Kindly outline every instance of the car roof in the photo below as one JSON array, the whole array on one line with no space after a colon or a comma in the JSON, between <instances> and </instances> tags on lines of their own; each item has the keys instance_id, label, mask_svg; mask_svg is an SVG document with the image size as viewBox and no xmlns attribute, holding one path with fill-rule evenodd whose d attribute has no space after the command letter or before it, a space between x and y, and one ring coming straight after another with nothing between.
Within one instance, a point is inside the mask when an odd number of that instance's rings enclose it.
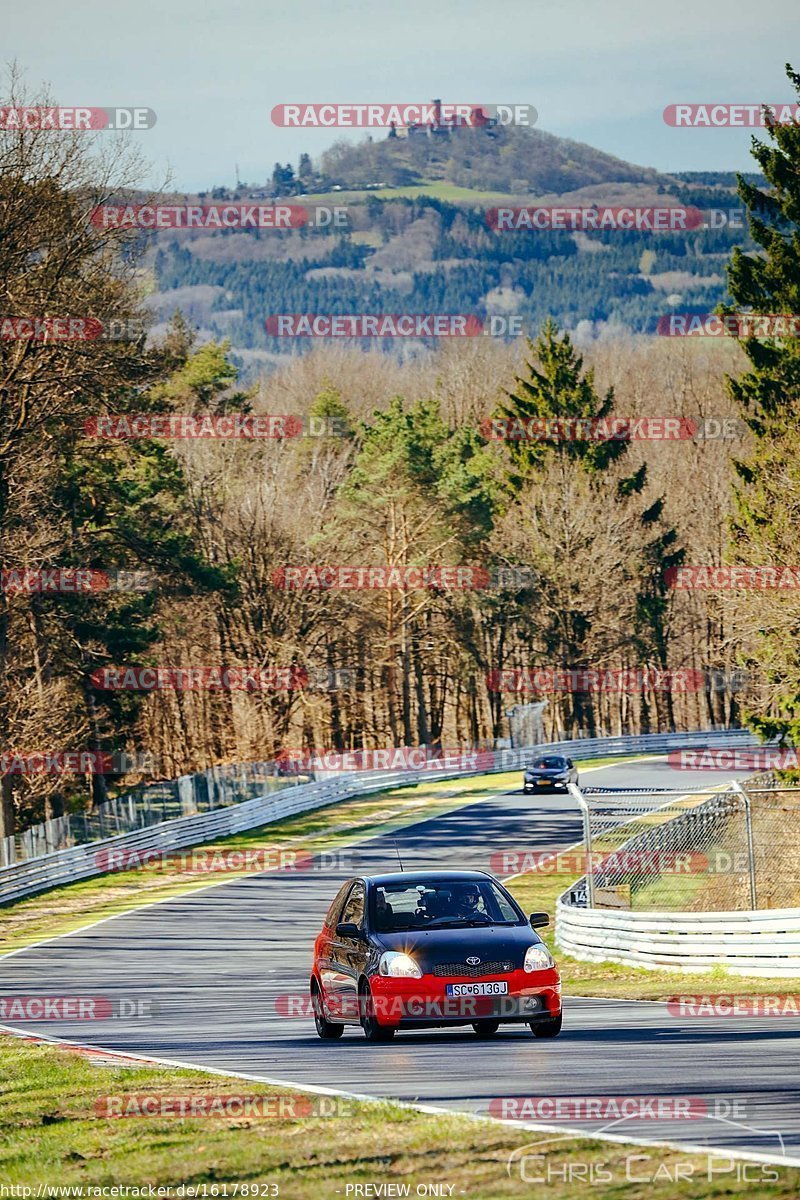
<instances>
[{"instance_id":1,"label":"car roof","mask_svg":"<svg viewBox=\"0 0 800 1200\"><path fill-rule=\"evenodd\" d=\"M396 872L372 875L363 877L368 884L381 885L401 883L412 880L416 883L451 882L478 882L493 878L488 873L479 871L454 870L423 871L410 870L403 872Z\"/></svg>"}]
</instances>

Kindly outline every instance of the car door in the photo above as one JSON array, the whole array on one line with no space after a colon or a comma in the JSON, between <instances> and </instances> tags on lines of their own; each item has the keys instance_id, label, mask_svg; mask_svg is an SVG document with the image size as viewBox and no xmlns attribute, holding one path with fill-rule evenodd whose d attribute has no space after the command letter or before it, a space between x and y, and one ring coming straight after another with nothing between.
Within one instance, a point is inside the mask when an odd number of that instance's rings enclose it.
<instances>
[{"instance_id":1,"label":"car door","mask_svg":"<svg viewBox=\"0 0 800 1200\"><path fill-rule=\"evenodd\" d=\"M357 992L358 979L366 962L368 947L365 940L339 937L334 927L331 946L332 974L332 994L341 1016L348 1019L358 1019ZM364 882L358 879L351 886L337 923L351 923L366 932L366 895Z\"/></svg>"},{"instance_id":2,"label":"car door","mask_svg":"<svg viewBox=\"0 0 800 1200\"><path fill-rule=\"evenodd\" d=\"M336 940L335 929L352 882L348 881L340 889L330 907L324 921L322 929L315 946L315 963L322 986L323 997L330 1014L333 1010L333 1005L339 1001L330 999L336 994L337 984Z\"/></svg>"}]
</instances>

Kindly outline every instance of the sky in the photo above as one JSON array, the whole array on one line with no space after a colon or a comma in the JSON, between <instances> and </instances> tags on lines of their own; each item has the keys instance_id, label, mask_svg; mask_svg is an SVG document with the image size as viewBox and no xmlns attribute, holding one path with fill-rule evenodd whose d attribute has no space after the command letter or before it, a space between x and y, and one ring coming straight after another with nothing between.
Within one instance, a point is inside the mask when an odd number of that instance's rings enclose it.
<instances>
[{"instance_id":1,"label":"sky","mask_svg":"<svg viewBox=\"0 0 800 1200\"><path fill-rule=\"evenodd\" d=\"M168 174L177 191L195 191L235 183L237 164L242 181L259 184L269 180L275 161L296 163L302 151L316 157L337 138L360 141L366 132L280 129L271 123L272 106L283 103L356 102L413 103L439 97L450 102L534 104L540 128L658 170L753 170L748 129L669 128L661 115L668 103L782 103L795 99L783 68L788 57L800 71L800 4L795 0L771 0L767 6L739 0L710 4L687 0L659 3L625 0L501 0L493 5L464 0L307 0L295 4L264 0L137 0L136 5L109 5L106 0L43 0L9 6L2 18L2 59L17 61L32 89L47 83L57 104L86 106L131 105L154 109L156 126L133 135L149 167L142 183L157 187Z\"/></svg>"}]
</instances>

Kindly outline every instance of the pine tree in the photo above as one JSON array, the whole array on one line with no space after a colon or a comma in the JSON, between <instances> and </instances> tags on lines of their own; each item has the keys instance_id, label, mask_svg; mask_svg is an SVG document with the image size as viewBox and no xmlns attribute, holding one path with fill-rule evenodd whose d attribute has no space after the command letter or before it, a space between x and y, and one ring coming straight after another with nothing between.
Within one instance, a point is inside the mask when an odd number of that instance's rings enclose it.
<instances>
[{"instance_id":1,"label":"pine tree","mask_svg":"<svg viewBox=\"0 0 800 1200\"><path fill-rule=\"evenodd\" d=\"M735 248L728 271L728 288L738 308L751 308L755 313L792 314L800 313L800 126L767 124L768 143L753 139L752 152L771 188L766 192L739 175L739 194L748 210L750 234L764 253L754 255ZM730 389L755 435L774 437L779 431L796 423L800 383L800 343L797 339L761 341L750 337L742 343L753 368L739 380L729 380ZM800 76L787 64L787 74L800 98Z\"/></svg>"},{"instance_id":2,"label":"pine tree","mask_svg":"<svg viewBox=\"0 0 800 1200\"><path fill-rule=\"evenodd\" d=\"M572 421L602 422L613 416L614 389L598 395L592 369L586 370L567 333L560 334L554 321L548 319L536 343L529 343L534 361L528 361L528 378L517 377L515 387L499 410L509 436L508 451L512 466L507 481L513 504L517 506L552 481L550 467L561 471L565 490L575 472L584 473L596 503L598 531L603 529L603 517L619 518L628 529L630 559L619 563L617 584L623 597L632 589L635 599L629 631L614 649L619 667L631 660L665 669L667 662L670 602L665 572L683 561L677 533L663 521L663 499L651 500L638 515L631 502L647 485L646 463L625 476L619 472L630 442L623 438L572 437L568 428L566 438L528 437L529 422ZM596 641L595 626L605 618L595 611L597 596L575 576L575 565L531 548L530 557L539 577L537 585L541 598L550 597L553 618L549 626L543 624L540 632L555 666L566 668L596 668L603 664L587 660L588 648ZM571 704L573 730L595 729L596 714L593 700L576 693ZM670 694L666 694L665 712L658 718L675 728ZM566 608L552 599L570 592Z\"/></svg>"},{"instance_id":3,"label":"pine tree","mask_svg":"<svg viewBox=\"0 0 800 1200\"><path fill-rule=\"evenodd\" d=\"M734 465L738 475L729 554L733 561L752 566L795 566L798 561L798 513L800 509L800 344L796 336L765 339L745 338L740 341L751 367L741 378L728 380L728 387L755 439L752 452ZM751 235L763 253L752 255L735 249L728 272L728 287L737 308L751 308L755 314L795 314L800 312L800 126L770 123L766 114L767 141L753 140L752 152L768 183L765 190L739 175L739 194L747 208ZM742 650L758 677L753 703L746 715L749 725L765 737L779 736L796 744L800 743L800 615L795 594L791 592L734 594L730 603ZM800 97L800 76L787 64L786 73Z\"/></svg>"},{"instance_id":4,"label":"pine tree","mask_svg":"<svg viewBox=\"0 0 800 1200\"><path fill-rule=\"evenodd\" d=\"M591 471L604 471L626 452L627 444L624 440L570 440L556 441L525 436L530 423L563 420L603 420L611 415L614 402L613 389L609 388L601 399L596 392L592 369L584 371L583 358L577 353L567 332L560 335L556 323L548 318L535 344L529 340L531 359L527 364L528 378L516 376L516 390L507 393L509 400L499 406L498 415L508 422L509 452L520 482L552 455L554 448L585 465Z\"/></svg>"}]
</instances>

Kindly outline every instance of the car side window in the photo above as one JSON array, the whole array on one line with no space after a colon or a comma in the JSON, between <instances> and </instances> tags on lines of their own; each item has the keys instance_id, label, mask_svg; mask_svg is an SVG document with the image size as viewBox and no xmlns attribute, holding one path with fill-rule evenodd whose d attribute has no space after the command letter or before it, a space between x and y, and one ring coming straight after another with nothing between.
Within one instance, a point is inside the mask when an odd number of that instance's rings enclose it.
<instances>
[{"instance_id":1,"label":"car side window","mask_svg":"<svg viewBox=\"0 0 800 1200\"><path fill-rule=\"evenodd\" d=\"M325 926L330 929L335 927L350 884L348 882L342 886L330 906L324 922Z\"/></svg>"},{"instance_id":2,"label":"car side window","mask_svg":"<svg viewBox=\"0 0 800 1200\"><path fill-rule=\"evenodd\" d=\"M571 759L567 759L566 762L567 767L571 768L573 767L573 763Z\"/></svg>"},{"instance_id":3,"label":"car side window","mask_svg":"<svg viewBox=\"0 0 800 1200\"><path fill-rule=\"evenodd\" d=\"M363 883L357 882L353 886L345 903L340 920L344 923L354 923L359 929L363 926L365 903L365 891Z\"/></svg>"}]
</instances>

